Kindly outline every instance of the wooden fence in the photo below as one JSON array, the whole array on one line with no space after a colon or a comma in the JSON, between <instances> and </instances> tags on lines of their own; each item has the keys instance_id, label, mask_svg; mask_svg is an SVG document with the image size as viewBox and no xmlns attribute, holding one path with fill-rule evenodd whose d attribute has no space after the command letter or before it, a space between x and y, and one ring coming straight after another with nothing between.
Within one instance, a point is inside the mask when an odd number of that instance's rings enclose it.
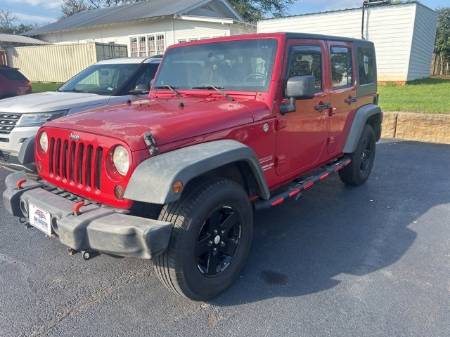
<instances>
[{"instance_id":1,"label":"wooden fence","mask_svg":"<svg viewBox=\"0 0 450 337\"><path fill-rule=\"evenodd\" d=\"M16 47L7 48L9 65L18 68L29 79L34 82L65 82L79 72L89 66L99 61L107 59L127 56L127 45L93 43L75 44L59 44L38 46Z\"/></svg>"}]
</instances>

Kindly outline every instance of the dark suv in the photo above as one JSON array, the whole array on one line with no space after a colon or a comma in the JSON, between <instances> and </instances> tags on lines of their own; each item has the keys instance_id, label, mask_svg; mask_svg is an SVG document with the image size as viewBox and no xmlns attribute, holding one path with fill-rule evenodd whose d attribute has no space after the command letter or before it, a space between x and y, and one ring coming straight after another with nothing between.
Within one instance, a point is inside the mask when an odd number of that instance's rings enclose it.
<instances>
[{"instance_id":1,"label":"dark suv","mask_svg":"<svg viewBox=\"0 0 450 337\"><path fill-rule=\"evenodd\" d=\"M32 88L31 83L18 69L5 66L0 66L0 99L7 97L22 95L26 94L31 93Z\"/></svg>"}]
</instances>

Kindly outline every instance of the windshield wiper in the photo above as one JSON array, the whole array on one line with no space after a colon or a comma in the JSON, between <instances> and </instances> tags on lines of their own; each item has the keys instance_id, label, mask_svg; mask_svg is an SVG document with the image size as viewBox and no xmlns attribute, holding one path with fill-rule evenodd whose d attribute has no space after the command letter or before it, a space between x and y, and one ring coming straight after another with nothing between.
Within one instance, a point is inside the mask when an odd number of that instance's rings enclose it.
<instances>
[{"instance_id":1,"label":"windshield wiper","mask_svg":"<svg viewBox=\"0 0 450 337\"><path fill-rule=\"evenodd\" d=\"M177 88L170 85L161 85L154 88L155 89L168 89L178 97L182 97L181 93L177 90L175 89Z\"/></svg>"},{"instance_id":2,"label":"windshield wiper","mask_svg":"<svg viewBox=\"0 0 450 337\"><path fill-rule=\"evenodd\" d=\"M214 90L221 94L224 97L229 101L234 101L234 98L232 97L222 90L223 89L224 89L223 87L219 87L212 85L206 85L202 86L198 86L191 88L193 89L197 89Z\"/></svg>"}]
</instances>

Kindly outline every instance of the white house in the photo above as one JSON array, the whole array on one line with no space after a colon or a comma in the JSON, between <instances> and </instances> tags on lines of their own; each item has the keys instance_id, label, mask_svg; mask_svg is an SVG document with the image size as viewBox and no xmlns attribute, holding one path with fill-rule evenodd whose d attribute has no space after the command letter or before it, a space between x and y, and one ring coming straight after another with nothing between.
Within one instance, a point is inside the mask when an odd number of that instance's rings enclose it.
<instances>
[{"instance_id":1,"label":"white house","mask_svg":"<svg viewBox=\"0 0 450 337\"><path fill-rule=\"evenodd\" d=\"M431 63L436 33L437 15L433 10L416 1L409 1L405 3L390 3L367 8L364 17L364 38L375 42L378 67L378 79L382 82L405 82L430 76ZM311 33L361 38L362 18L362 8L356 8L342 10L263 20L257 24L257 29L259 33L285 31Z\"/></svg>"},{"instance_id":2,"label":"white house","mask_svg":"<svg viewBox=\"0 0 450 337\"><path fill-rule=\"evenodd\" d=\"M233 35L256 31L256 27L244 22L240 16L226 0L149 0L117 7L88 10L60 20L54 23L36 29L26 34L51 43L75 43L94 42L124 44L128 46L129 56L141 57L162 54L168 46L176 43L207 38Z\"/></svg>"}]
</instances>

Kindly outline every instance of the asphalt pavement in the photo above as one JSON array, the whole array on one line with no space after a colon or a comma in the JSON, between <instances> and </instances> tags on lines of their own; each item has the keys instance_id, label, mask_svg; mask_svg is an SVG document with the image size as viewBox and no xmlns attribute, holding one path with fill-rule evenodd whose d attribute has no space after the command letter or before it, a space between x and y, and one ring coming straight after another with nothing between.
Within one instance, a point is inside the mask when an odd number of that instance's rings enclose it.
<instances>
[{"instance_id":1,"label":"asphalt pavement","mask_svg":"<svg viewBox=\"0 0 450 337\"><path fill-rule=\"evenodd\" d=\"M79 255L69 256L65 247L55 240L49 239L36 230L26 229L0 207L0 337L36 336L125 337L170 336L252 336L365 337L379 336L450 337L450 146L403 142L384 142L379 144L375 169L368 183L360 188L346 188L335 176L306 193L302 200L257 213L255 239L247 267L232 288L210 303L191 302L175 296L164 289L155 276L151 262L132 259L120 259L102 255L86 262ZM0 180L8 173L1 169Z\"/></svg>"}]
</instances>

